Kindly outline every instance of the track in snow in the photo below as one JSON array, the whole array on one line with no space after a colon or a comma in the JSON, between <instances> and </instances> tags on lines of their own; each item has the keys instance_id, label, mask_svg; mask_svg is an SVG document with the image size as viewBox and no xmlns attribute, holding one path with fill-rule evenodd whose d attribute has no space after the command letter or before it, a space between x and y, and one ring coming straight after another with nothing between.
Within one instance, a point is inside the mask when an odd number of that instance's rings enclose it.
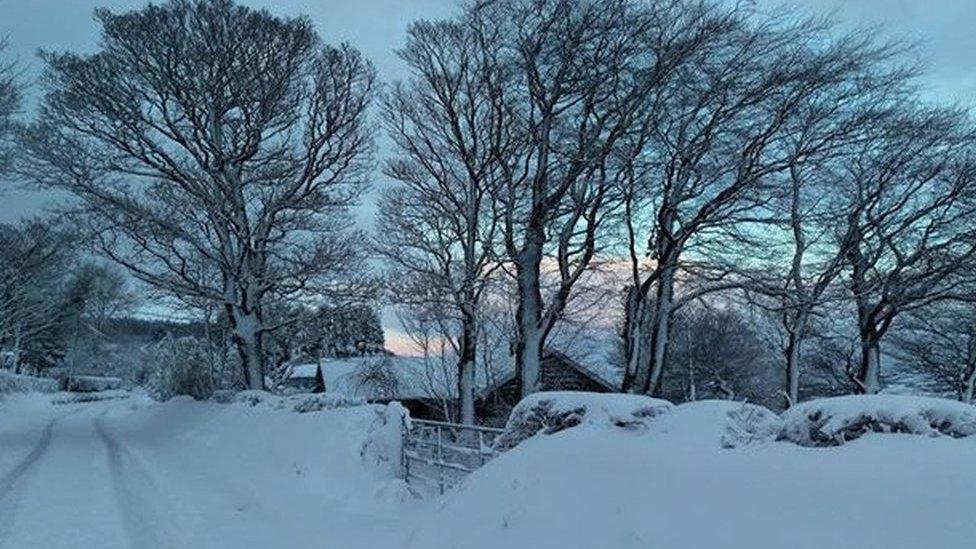
<instances>
[{"instance_id":1,"label":"track in snow","mask_svg":"<svg viewBox=\"0 0 976 549\"><path fill-rule=\"evenodd\" d=\"M14 488L20 483L46 452L50 445L54 426L63 416L60 416L49 421L43 429L41 437L28 454L9 471L0 477L0 546L3 546L16 513L18 504L18 494L14 492Z\"/></svg>"},{"instance_id":2,"label":"track in snow","mask_svg":"<svg viewBox=\"0 0 976 549\"><path fill-rule=\"evenodd\" d=\"M101 420L95 418L93 422L95 430L107 449L107 461L113 489L131 547L141 549L155 549L184 547L173 538L173 529L167 527L166 521L168 513L161 512L160 506L163 501L154 479L129 451L112 435L106 430Z\"/></svg>"}]
</instances>

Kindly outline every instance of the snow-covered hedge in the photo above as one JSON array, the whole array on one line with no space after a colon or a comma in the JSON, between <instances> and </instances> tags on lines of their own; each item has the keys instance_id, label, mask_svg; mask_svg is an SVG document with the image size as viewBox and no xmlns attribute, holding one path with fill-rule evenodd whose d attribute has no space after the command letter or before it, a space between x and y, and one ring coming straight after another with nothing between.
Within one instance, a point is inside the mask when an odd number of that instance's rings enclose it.
<instances>
[{"instance_id":1,"label":"snow-covered hedge","mask_svg":"<svg viewBox=\"0 0 976 549\"><path fill-rule=\"evenodd\" d=\"M949 436L958 438L976 435L976 407L955 401L935 398L886 395L862 395L820 399L800 404L783 413L784 425L779 438L805 446L837 446L868 433L903 433L930 436Z\"/></svg>"},{"instance_id":2,"label":"snow-covered hedge","mask_svg":"<svg viewBox=\"0 0 976 549\"><path fill-rule=\"evenodd\" d=\"M83 393L109 391L118 390L122 388L123 383L121 378L113 377L89 376L70 376L67 381L66 390L70 392L79 392Z\"/></svg>"},{"instance_id":3,"label":"snow-covered hedge","mask_svg":"<svg viewBox=\"0 0 976 549\"><path fill-rule=\"evenodd\" d=\"M288 409L297 413L305 413L345 407L360 406L366 404L364 399L356 397L348 397L342 394L326 393L305 393L280 396L264 391L246 390L248 391L216 391L213 396L213 401L221 403L236 403L251 406L263 406L277 410Z\"/></svg>"},{"instance_id":4,"label":"snow-covered hedge","mask_svg":"<svg viewBox=\"0 0 976 549\"><path fill-rule=\"evenodd\" d=\"M51 403L55 405L73 404L126 399L131 397L131 392L123 390L112 390L108 391L81 393L69 394L52 399Z\"/></svg>"},{"instance_id":5,"label":"snow-covered hedge","mask_svg":"<svg viewBox=\"0 0 976 549\"><path fill-rule=\"evenodd\" d=\"M52 393L58 391L59 387L58 381L51 378L30 376L15 374L4 370L0 370L0 394L10 393L33 392Z\"/></svg>"},{"instance_id":6,"label":"snow-covered hedge","mask_svg":"<svg viewBox=\"0 0 976 549\"><path fill-rule=\"evenodd\" d=\"M621 394L607 394L569 391L535 393L520 401L512 411L503 432L494 442L497 449L509 449L538 433L551 434L585 423L608 425L630 430L646 428L648 421L672 407L670 402L641 395Z\"/></svg>"}]
</instances>

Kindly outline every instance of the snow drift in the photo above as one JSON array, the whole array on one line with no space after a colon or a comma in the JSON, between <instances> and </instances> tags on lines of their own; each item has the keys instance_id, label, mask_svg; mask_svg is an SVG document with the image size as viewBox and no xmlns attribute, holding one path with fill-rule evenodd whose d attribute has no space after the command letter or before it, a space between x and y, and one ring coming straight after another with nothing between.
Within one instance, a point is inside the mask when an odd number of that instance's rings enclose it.
<instances>
[{"instance_id":1,"label":"snow drift","mask_svg":"<svg viewBox=\"0 0 976 549\"><path fill-rule=\"evenodd\" d=\"M786 424L770 411L737 403L708 401L676 405L649 421L644 429L622 429L603 421L587 421L551 435L532 436L474 473L431 514L424 517L410 539L409 547L484 549L503 547L530 547L546 549L634 548L702 549L716 547L763 549L802 549L883 547L887 549L970 548L976 532L970 505L976 486L972 465L976 459L976 437L960 439L894 434L867 436L840 447L808 448L778 438Z\"/></svg>"}]
</instances>

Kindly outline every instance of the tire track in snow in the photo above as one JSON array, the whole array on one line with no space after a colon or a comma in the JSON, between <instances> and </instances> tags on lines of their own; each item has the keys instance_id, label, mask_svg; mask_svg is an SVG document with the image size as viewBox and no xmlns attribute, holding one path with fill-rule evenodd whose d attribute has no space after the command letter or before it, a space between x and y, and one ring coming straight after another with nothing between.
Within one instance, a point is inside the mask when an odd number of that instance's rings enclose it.
<instances>
[{"instance_id":1,"label":"tire track in snow","mask_svg":"<svg viewBox=\"0 0 976 549\"><path fill-rule=\"evenodd\" d=\"M166 522L168 518L157 508L163 504L162 496L153 478L143 466L138 463L124 446L105 429L101 420L97 418L92 421L96 431L106 447L108 467L113 489L123 520L125 531L131 546L135 549L154 549L186 547L186 545L178 542L173 536L175 532Z\"/></svg>"},{"instance_id":2,"label":"tire track in snow","mask_svg":"<svg viewBox=\"0 0 976 549\"><path fill-rule=\"evenodd\" d=\"M19 482L24 479L44 455L50 446L53 435L53 430L57 422L65 416L62 415L50 420L42 431L41 437L28 454L9 471L0 477L0 548L4 545L16 514L19 502L19 494L14 492Z\"/></svg>"}]
</instances>

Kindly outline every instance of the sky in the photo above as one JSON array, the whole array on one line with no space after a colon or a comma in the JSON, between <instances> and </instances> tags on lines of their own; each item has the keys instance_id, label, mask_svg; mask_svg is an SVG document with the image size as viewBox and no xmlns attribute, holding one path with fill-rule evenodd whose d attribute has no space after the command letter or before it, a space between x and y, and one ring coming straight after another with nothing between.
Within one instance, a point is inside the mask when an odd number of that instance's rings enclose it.
<instances>
[{"instance_id":1,"label":"sky","mask_svg":"<svg viewBox=\"0 0 976 549\"><path fill-rule=\"evenodd\" d=\"M894 35L917 40L932 72L925 78L926 93L937 100L976 106L976 4L976 0L754 0L762 7L792 6L811 13L832 15L842 25L879 25ZM266 8L275 13L291 15L304 14L309 16L325 40L331 42L345 41L360 49L375 65L382 80L389 81L405 77L406 69L393 51L404 42L407 25L414 19L448 17L455 8L455 0L239 0L244 4ZM0 0L0 37L6 37L9 43L8 56L14 56L25 70L25 79L29 84L41 70L35 54L38 49L92 51L97 47L98 29L92 17L95 7L124 10L144 5L147 0ZM42 213L44 206L59 198L51 193L16 188L0 181L0 224ZM364 225L369 223L372 209L368 199L358 215ZM36 91L29 91L25 109L29 113ZM383 185L382 177L377 173L377 184Z\"/></svg>"}]
</instances>

